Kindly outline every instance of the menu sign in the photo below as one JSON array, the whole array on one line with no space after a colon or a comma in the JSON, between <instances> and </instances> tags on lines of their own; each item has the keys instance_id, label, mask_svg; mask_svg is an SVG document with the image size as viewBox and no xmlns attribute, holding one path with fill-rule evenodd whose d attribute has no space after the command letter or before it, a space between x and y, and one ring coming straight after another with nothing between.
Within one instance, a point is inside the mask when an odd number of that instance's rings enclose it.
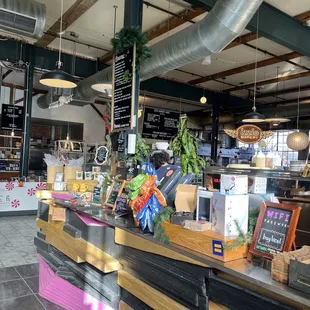
<instances>
[{"instance_id":1,"label":"menu sign","mask_svg":"<svg viewBox=\"0 0 310 310\"><path fill-rule=\"evenodd\" d=\"M133 120L134 89L135 79L135 47L133 46L122 53L115 56L113 78L114 76L114 89L112 105L112 130L122 130L131 129L133 126L132 120Z\"/></svg>"},{"instance_id":2,"label":"menu sign","mask_svg":"<svg viewBox=\"0 0 310 310\"><path fill-rule=\"evenodd\" d=\"M258 256L272 259L273 255L285 251L290 251L294 241L295 233L300 211L300 207L296 206L272 203L264 201L257 221L252 244L249 251Z\"/></svg>"},{"instance_id":3,"label":"menu sign","mask_svg":"<svg viewBox=\"0 0 310 310\"><path fill-rule=\"evenodd\" d=\"M177 126L179 119L179 113L164 110L148 108L145 108L144 117L143 130L142 134L143 138L160 139L165 140L169 140L177 135L178 130Z\"/></svg>"},{"instance_id":4,"label":"menu sign","mask_svg":"<svg viewBox=\"0 0 310 310\"><path fill-rule=\"evenodd\" d=\"M12 105L2 104L1 123L1 129L9 130L22 131L23 131L24 117L24 108L20 106Z\"/></svg>"}]
</instances>

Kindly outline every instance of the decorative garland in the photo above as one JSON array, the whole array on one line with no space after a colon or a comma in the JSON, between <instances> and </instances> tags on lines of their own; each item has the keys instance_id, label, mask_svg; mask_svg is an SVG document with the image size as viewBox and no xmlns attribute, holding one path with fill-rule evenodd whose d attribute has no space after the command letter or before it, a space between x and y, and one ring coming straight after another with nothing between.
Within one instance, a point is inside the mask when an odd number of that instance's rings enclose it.
<instances>
[{"instance_id":1,"label":"decorative garland","mask_svg":"<svg viewBox=\"0 0 310 310\"><path fill-rule=\"evenodd\" d=\"M170 219L174 211L171 207L165 207L158 213L157 213L153 219L154 229L154 237L158 240L166 244L170 244L170 240L168 236L166 235L165 230L162 225L163 222L166 221L170 221Z\"/></svg>"},{"instance_id":2,"label":"decorative garland","mask_svg":"<svg viewBox=\"0 0 310 310\"><path fill-rule=\"evenodd\" d=\"M142 32L140 26L133 26L133 27L121 29L117 34L116 32L115 38L111 38L111 43L113 47L113 51L117 54L123 52L134 44L136 44L136 70L139 70L142 63L147 59L151 57L151 49L145 45L149 42L148 41L145 33Z\"/></svg>"}]
</instances>

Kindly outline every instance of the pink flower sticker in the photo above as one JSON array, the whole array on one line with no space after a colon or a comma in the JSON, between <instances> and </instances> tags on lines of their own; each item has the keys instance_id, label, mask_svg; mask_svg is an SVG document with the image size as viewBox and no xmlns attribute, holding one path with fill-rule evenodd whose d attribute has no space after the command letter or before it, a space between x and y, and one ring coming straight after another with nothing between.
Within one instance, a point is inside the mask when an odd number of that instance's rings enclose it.
<instances>
[{"instance_id":1,"label":"pink flower sticker","mask_svg":"<svg viewBox=\"0 0 310 310\"><path fill-rule=\"evenodd\" d=\"M5 185L5 189L9 191L13 190L15 186L14 187L14 183L10 182L9 182Z\"/></svg>"},{"instance_id":2,"label":"pink flower sticker","mask_svg":"<svg viewBox=\"0 0 310 310\"><path fill-rule=\"evenodd\" d=\"M44 183L40 183L36 185L36 190L45 190L46 188L46 184Z\"/></svg>"},{"instance_id":3,"label":"pink flower sticker","mask_svg":"<svg viewBox=\"0 0 310 310\"><path fill-rule=\"evenodd\" d=\"M12 208L18 208L20 205L20 201L15 199L15 201L14 199L11 203Z\"/></svg>"},{"instance_id":4,"label":"pink flower sticker","mask_svg":"<svg viewBox=\"0 0 310 310\"><path fill-rule=\"evenodd\" d=\"M34 188L30 188L29 190L28 188L27 194L30 196L34 196L36 191Z\"/></svg>"}]
</instances>

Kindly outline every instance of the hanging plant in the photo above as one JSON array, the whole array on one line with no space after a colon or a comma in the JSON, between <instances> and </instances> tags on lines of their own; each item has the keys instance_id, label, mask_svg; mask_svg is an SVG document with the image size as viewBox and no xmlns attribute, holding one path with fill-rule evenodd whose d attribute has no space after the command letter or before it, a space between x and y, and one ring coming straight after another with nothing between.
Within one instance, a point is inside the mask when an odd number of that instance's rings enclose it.
<instances>
[{"instance_id":1,"label":"hanging plant","mask_svg":"<svg viewBox=\"0 0 310 310\"><path fill-rule=\"evenodd\" d=\"M194 173L196 175L200 175L202 171L206 164L205 160L201 157L198 156L198 140L193 136L189 132L187 125L187 117L181 117L178 126L178 133L176 137L171 141L169 147L173 152L174 156L181 156L182 167L183 175L186 175L190 173Z\"/></svg>"},{"instance_id":2,"label":"hanging plant","mask_svg":"<svg viewBox=\"0 0 310 310\"><path fill-rule=\"evenodd\" d=\"M148 41L145 33L142 32L140 26L133 26L133 27L121 29L117 34L116 32L115 38L110 39L112 44L114 53L118 54L123 52L127 49L136 44L136 70L139 70L142 63L147 59L151 57L151 49L145 45L149 42Z\"/></svg>"},{"instance_id":3,"label":"hanging plant","mask_svg":"<svg viewBox=\"0 0 310 310\"><path fill-rule=\"evenodd\" d=\"M147 161L150 154L151 149L150 148L146 143L144 139L142 138L140 134L137 134L136 141L136 152L132 159L133 164L136 165L145 161Z\"/></svg>"}]
</instances>

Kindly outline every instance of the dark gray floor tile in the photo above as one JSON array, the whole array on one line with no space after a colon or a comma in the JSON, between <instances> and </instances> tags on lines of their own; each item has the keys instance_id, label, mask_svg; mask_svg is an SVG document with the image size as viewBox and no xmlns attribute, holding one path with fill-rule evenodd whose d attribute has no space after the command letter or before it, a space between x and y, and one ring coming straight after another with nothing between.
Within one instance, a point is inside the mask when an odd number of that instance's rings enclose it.
<instances>
[{"instance_id":1,"label":"dark gray floor tile","mask_svg":"<svg viewBox=\"0 0 310 310\"><path fill-rule=\"evenodd\" d=\"M8 282L6 282L0 283L0 300L12 298L15 298L28 295L29 295L33 294L27 285L22 279L17 279L19 280L12 280Z\"/></svg>"},{"instance_id":2,"label":"dark gray floor tile","mask_svg":"<svg viewBox=\"0 0 310 310\"><path fill-rule=\"evenodd\" d=\"M31 289L35 294L39 293L39 276L35 276L37 277L26 278L24 279Z\"/></svg>"},{"instance_id":3,"label":"dark gray floor tile","mask_svg":"<svg viewBox=\"0 0 310 310\"><path fill-rule=\"evenodd\" d=\"M38 276L39 274L39 264L37 263L33 264L29 264L18 266L15 267L15 268L19 274L20 274L22 278Z\"/></svg>"},{"instance_id":4,"label":"dark gray floor tile","mask_svg":"<svg viewBox=\"0 0 310 310\"><path fill-rule=\"evenodd\" d=\"M17 298L8 299L0 301L0 310L44 310L44 308L42 305L35 296L36 295L28 295L30 296L26 296Z\"/></svg>"},{"instance_id":5,"label":"dark gray floor tile","mask_svg":"<svg viewBox=\"0 0 310 310\"><path fill-rule=\"evenodd\" d=\"M16 270L15 271L14 267L9 267L5 268L0 268L0 282L5 282L10 280L19 279L20 277Z\"/></svg>"},{"instance_id":6,"label":"dark gray floor tile","mask_svg":"<svg viewBox=\"0 0 310 310\"><path fill-rule=\"evenodd\" d=\"M65 309L57 305L52 303L44 298L37 294L36 296L38 297L44 306L46 310L65 310Z\"/></svg>"}]
</instances>

